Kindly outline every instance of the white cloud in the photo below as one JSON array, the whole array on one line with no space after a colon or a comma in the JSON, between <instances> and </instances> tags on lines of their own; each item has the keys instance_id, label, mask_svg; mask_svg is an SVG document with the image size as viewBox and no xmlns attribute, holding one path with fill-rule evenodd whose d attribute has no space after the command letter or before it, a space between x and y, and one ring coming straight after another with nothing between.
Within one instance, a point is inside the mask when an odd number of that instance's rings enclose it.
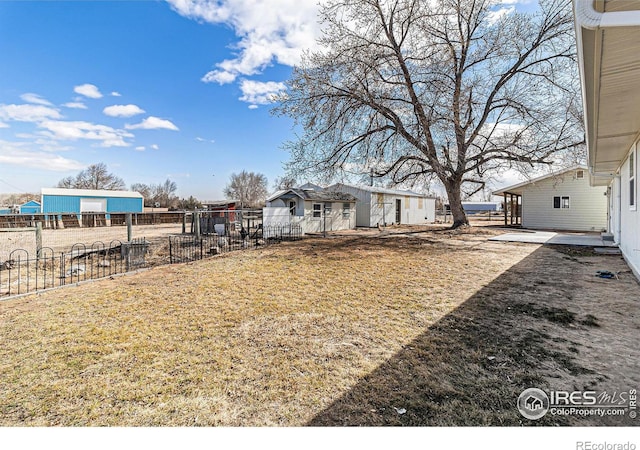
<instances>
[{"instance_id":1,"label":"white cloud","mask_svg":"<svg viewBox=\"0 0 640 450\"><path fill-rule=\"evenodd\" d=\"M134 135L126 131L112 128L108 126L81 121L44 121L37 126L45 130L42 134L45 136L55 140L64 140L73 141L81 139L99 141L101 147L127 147L131 145L124 139L134 137Z\"/></svg>"},{"instance_id":2,"label":"white cloud","mask_svg":"<svg viewBox=\"0 0 640 450\"><path fill-rule=\"evenodd\" d=\"M96 99L104 97L100 92L97 86L90 84L84 84L74 87L74 92L81 95L86 97Z\"/></svg>"},{"instance_id":3,"label":"white cloud","mask_svg":"<svg viewBox=\"0 0 640 450\"><path fill-rule=\"evenodd\" d=\"M139 146L134 148L136 149L134 150L142 152L145 151L146 148L143 146Z\"/></svg>"},{"instance_id":4,"label":"white cloud","mask_svg":"<svg viewBox=\"0 0 640 450\"><path fill-rule=\"evenodd\" d=\"M121 97L121 94L118 92L114 91L109 94L112 96L117 97Z\"/></svg>"},{"instance_id":5,"label":"white cloud","mask_svg":"<svg viewBox=\"0 0 640 450\"><path fill-rule=\"evenodd\" d=\"M84 103L80 102L69 102L62 105L63 106L67 108L78 109L88 109L86 105Z\"/></svg>"},{"instance_id":6,"label":"white cloud","mask_svg":"<svg viewBox=\"0 0 640 450\"><path fill-rule=\"evenodd\" d=\"M516 9L515 6L511 6L507 7L502 7L494 11L489 12L487 15L487 22L491 25L496 23L505 16L514 13Z\"/></svg>"},{"instance_id":7,"label":"white cloud","mask_svg":"<svg viewBox=\"0 0 640 450\"><path fill-rule=\"evenodd\" d=\"M125 125L125 128L130 130L137 129L164 129L178 131L178 127L170 121L168 120L152 116L149 116L140 123L132 125L129 124Z\"/></svg>"},{"instance_id":8,"label":"white cloud","mask_svg":"<svg viewBox=\"0 0 640 450\"><path fill-rule=\"evenodd\" d=\"M18 105L12 104L7 105L3 104L0 104L0 119L8 121L33 122L37 122L48 119L58 119L63 117L58 110L51 107L41 105L25 104Z\"/></svg>"},{"instance_id":9,"label":"white cloud","mask_svg":"<svg viewBox=\"0 0 640 450\"><path fill-rule=\"evenodd\" d=\"M196 137L195 140L199 142L215 143L215 140L208 140L201 137Z\"/></svg>"},{"instance_id":10,"label":"white cloud","mask_svg":"<svg viewBox=\"0 0 640 450\"><path fill-rule=\"evenodd\" d=\"M275 62L281 64L292 66L299 62L303 50L316 47L316 39L320 34L320 26L317 20L318 5L317 0L168 0L174 10L185 17L214 24L226 24L233 28L240 40L236 46L239 50L238 57L216 63L216 68L203 76L202 81L222 84L234 82L239 75L254 75Z\"/></svg>"},{"instance_id":11,"label":"white cloud","mask_svg":"<svg viewBox=\"0 0 640 450\"><path fill-rule=\"evenodd\" d=\"M104 114L112 117L131 117L140 114L144 113L145 111L136 105L129 104L127 105L114 105L106 107L102 110Z\"/></svg>"},{"instance_id":12,"label":"white cloud","mask_svg":"<svg viewBox=\"0 0 640 450\"><path fill-rule=\"evenodd\" d=\"M53 106L51 102L50 102L44 98L37 94L31 93L25 93L20 96L20 98L24 101L28 103L41 105L48 106Z\"/></svg>"},{"instance_id":13,"label":"white cloud","mask_svg":"<svg viewBox=\"0 0 640 450\"><path fill-rule=\"evenodd\" d=\"M274 101L274 96L286 90L286 85L281 82L262 82L251 80L242 80L240 87L243 95L240 100L250 103L253 105L263 105L271 103Z\"/></svg>"},{"instance_id":14,"label":"white cloud","mask_svg":"<svg viewBox=\"0 0 640 450\"><path fill-rule=\"evenodd\" d=\"M253 110L254 109L258 109L258 105L254 104L252 104L248 106L248 108Z\"/></svg>"},{"instance_id":15,"label":"white cloud","mask_svg":"<svg viewBox=\"0 0 640 450\"><path fill-rule=\"evenodd\" d=\"M159 150L159 146L156 144L154 144L150 146L151 148L155 150Z\"/></svg>"},{"instance_id":16,"label":"white cloud","mask_svg":"<svg viewBox=\"0 0 640 450\"><path fill-rule=\"evenodd\" d=\"M5 123L1 122L0 123L0 128L9 128L9 125Z\"/></svg>"},{"instance_id":17,"label":"white cloud","mask_svg":"<svg viewBox=\"0 0 640 450\"><path fill-rule=\"evenodd\" d=\"M9 142L0 140L0 165L14 165L22 167L34 168L43 170L64 172L84 169L86 165L78 161L60 156L53 153L38 151L32 151L26 143Z\"/></svg>"}]
</instances>

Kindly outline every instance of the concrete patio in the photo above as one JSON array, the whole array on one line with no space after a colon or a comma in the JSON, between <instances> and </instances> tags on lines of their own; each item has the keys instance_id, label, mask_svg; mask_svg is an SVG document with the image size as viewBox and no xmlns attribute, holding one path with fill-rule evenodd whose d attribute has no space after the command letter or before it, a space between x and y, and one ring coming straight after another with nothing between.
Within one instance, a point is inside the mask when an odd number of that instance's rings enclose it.
<instances>
[{"instance_id":1,"label":"concrete patio","mask_svg":"<svg viewBox=\"0 0 640 450\"><path fill-rule=\"evenodd\" d=\"M618 247L615 243L608 240L604 240L601 234L589 233L559 233L546 231L522 230L517 232L512 232L490 238L489 241L499 241L529 243L556 245L568 245L598 247Z\"/></svg>"}]
</instances>

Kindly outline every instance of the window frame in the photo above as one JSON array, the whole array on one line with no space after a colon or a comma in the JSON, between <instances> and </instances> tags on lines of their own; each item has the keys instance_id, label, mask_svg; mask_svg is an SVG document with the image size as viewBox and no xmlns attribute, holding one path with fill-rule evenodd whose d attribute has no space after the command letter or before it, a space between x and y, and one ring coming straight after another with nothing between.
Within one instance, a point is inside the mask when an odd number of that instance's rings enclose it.
<instances>
[{"instance_id":1,"label":"window frame","mask_svg":"<svg viewBox=\"0 0 640 450\"><path fill-rule=\"evenodd\" d=\"M297 211L297 203L294 201L296 200L290 200L289 203L289 210L290 216L295 216Z\"/></svg>"},{"instance_id":2,"label":"window frame","mask_svg":"<svg viewBox=\"0 0 640 450\"><path fill-rule=\"evenodd\" d=\"M343 202L342 207L342 218L344 219L348 219L350 218L350 214L351 204L347 202Z\"/></svg>"},{"instance_id":3,"label":"window frame","mask_svg":"<svg viewBox=\"0 0 640 450\"><path fill-rule=\"evenodd\" d=\"M554 196L553 199L553 209L570 209L570 196Z\"/></svg>"},{"instance_id":4,"label":"window frame","mask_svg":"<svg viewBox=\"0 0 640 450\"><path fill-rule=\"evenodd\" d=\"M322 211L323 207L322 203L312 203L312 218L322 218ZM317 206L318 208L315 207ZM317 212L317 216L316 214Z\"/></svg>"}]
</instances>

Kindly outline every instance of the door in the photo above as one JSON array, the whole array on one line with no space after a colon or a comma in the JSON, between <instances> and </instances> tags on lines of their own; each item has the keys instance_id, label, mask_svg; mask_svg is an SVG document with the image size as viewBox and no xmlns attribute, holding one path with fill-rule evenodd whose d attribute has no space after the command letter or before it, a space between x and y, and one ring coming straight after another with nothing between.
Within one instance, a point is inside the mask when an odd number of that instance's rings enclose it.
<instances>
[{"instance_id":1,"label":"door","mask_svg":"<svg viewBox=\"0 0 640 450\"><path fill-rule=\"evenodd\" d=\"M400 199L396 199L395 202L395 222L400 225L401 221L402 201L401 199Z\"/></svg>"}]
</instances>

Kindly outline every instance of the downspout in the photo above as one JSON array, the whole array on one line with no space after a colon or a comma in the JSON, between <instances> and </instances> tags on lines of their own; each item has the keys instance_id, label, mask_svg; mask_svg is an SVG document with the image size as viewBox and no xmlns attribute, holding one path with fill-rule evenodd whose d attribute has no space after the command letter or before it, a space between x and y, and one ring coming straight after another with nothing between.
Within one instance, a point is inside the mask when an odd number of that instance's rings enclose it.
<instances>
[{"instance_id":1,"label":"downspout","mask_svg":"<svg viewBox=\"0 0 640 450\"><path fill-rule=\"evenodd\" d=\"M586 29L595 30L602 28L627 27L640 26L640 10L630 11L600 12L595 9L594 4L596 0L575 0L575 12L577 25Z\"/></svg>"},{"instance_id":2,"label":"downspout","mask_svg":"<svg viewBox=\"0 0 640 450\"><path fill-rule=\"evenodd\" d=\"M616 233L614 237L616 243L620 244L621 240L621 222L622 200L621 193L622 189L621 176L619 174L615 176L614 185L617 189L616 190L616 205L617 209L616 216Z\"/></svg>"}]
</instances>

